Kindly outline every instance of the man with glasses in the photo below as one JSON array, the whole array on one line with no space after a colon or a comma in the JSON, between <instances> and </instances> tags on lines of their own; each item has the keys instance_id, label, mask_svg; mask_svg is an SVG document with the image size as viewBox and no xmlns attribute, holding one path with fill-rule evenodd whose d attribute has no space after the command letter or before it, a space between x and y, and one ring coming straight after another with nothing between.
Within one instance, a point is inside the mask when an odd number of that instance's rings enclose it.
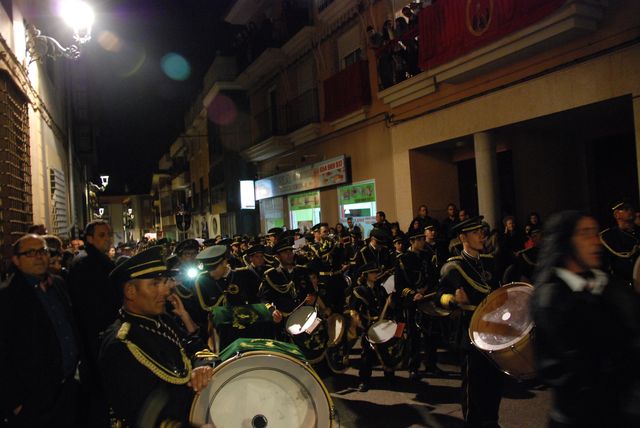
<instances>
[{"instance_id":1,"label":"man with glasses","mask_svg":"<svg viewBox=\"0 0 640 428\"><path fill-rule=\"evenodd\" d=\"M12 260L15 270L7 286L0 291L0 402L0 419L10 426L22 427L77 426L76 416L79 388L76 375L79 359L79 346L71 309L71 304L60 277L48 274L49 253L44 239L34 233L22 237L14 244Z\"/></svg>"},{"instance_id":2,"label":"man with glasses","mask_svg":"<svg viewBox=\"0 0 640 428\"><path fill-rule=\"evenodd\" d=\"M83 398L89 401L82 406L88 413L87 426L109 427L109 419L108 408L104 399L99 374L97 368L97 363L101 333L113 323L117 316L118 310L121 304L121 298L117 288L112 286L109 280L109 274L115 266L113 261L108 256L109 250L113 244L112 228L105 220L95 220L86 225L85 232L85 252L77 256L74 260L69 273L69 288L74 310L86 356L85 372L83 372L83 385L86 389L83 394Z\"/></svg>"}]
</instances>

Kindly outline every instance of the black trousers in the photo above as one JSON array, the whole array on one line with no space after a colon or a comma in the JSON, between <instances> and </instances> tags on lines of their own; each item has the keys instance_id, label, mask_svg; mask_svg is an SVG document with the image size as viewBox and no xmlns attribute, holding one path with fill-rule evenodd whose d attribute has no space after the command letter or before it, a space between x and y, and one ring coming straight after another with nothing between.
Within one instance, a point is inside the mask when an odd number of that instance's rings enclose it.
<instances>
[{"instance_id":1,"label":"black trousers","mask_svg":"<svg viewBox=\"0 0 640 428\"><path fill-rule=\"evenodd\" d=\"M461 366L462 372L462 409L466 427L498 427L499 410L504 382L504 376L491 361L474 347L463 351Z\"/></svg>"}]
</instances>

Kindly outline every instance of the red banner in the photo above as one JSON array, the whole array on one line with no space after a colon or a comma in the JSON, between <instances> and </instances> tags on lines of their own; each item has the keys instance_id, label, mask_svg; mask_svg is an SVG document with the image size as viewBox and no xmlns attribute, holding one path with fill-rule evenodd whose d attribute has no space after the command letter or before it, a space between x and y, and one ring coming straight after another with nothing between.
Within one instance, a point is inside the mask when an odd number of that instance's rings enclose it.
<instances>
[{"instance_id":1,"label":"red banner","mask_svg":"<svg viewBox=\"0 0 640 428\"><path fill-rule=\"evenodd\" d=\"M419 52L420 66L424 71L450 61L530 25L551 14L564 4L566 0L441 0L422 10L419 16Z\"/></svg>"},{"instance_id":2,"label":"red banner","mask_svg":"<svg viewBox=\"0 0 640 428\"><path fill-rule=\"evenodd\" d=\"M371 93L369 76L368 61L360 60L350 65L328 79L324 81L325 113L324 120L328 121L332 121L344 116L362 107L371 103Z\"/></svg>"}]
</instances>

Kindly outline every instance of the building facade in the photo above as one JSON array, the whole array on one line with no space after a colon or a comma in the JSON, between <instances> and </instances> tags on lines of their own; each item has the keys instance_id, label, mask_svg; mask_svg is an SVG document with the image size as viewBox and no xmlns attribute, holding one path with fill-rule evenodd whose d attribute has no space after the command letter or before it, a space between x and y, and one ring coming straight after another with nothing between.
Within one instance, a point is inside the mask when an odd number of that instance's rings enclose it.
<instances>
[{"instance_id":1,"label":"building facade","mask_svg":"<svg viewBox=\"0 0 640 428\"><path fill-rule=\"evenodd\" d=\"M495 228L507 214L523 220L531 210L544 216L559 209L576 208L592 211L603 223L610 221L607 209L611 201L624 196L638 203L638 146L640 139L640 106L637 102L640 82L640 3L628 0L613 3L599 0L451 1L408 3L386 0L321 0L305 2L238 0L231 5L224 20L240 27L232 53L218 54L204 82L204 91L195 104L195 110L206 114L212 216L222 212L240 215L245 211L235 206L214 205L222 198L214 195L216 187L232 194L234 189L216 183L234 184L255 172L256 220L262 233L275 225L303 229L319 221L342 222L350 216L368 230L378 209L405 228L421 204L426 204L432 216L443 219L448 203L485 216ZM248 171L240 177L228 176L217 167L219 161L225 168ZM222 233L247 232L247 228L229 227ZM402 19L405 5L414 12Z\"/></svg>"},{"instance_id":2,"label":"building facade","mask_svg":"<svg viewBox=\"0 0 640 428\"><path fill-rule=\"evenodd\" d=\"M87 104L72 105L71 99L79 99L77 91L81 84L74 88L70 86L72 64L63 59L55 60L47 56L39 57L33 48L35 26L51 36L64 36L48 32L57 28L54 17L37 12L45 9L45 5L26 1L4 1L0 3L0 113L0 238L3 256L9 256L11 244L24 233L31 224L44 224L49 232L64 238L71 238L86 221L85 177L77 147L91 138L90 133L76 134L73 119ZM85 121L90 121L84 109Z\"/></svg>"}]
</instances>

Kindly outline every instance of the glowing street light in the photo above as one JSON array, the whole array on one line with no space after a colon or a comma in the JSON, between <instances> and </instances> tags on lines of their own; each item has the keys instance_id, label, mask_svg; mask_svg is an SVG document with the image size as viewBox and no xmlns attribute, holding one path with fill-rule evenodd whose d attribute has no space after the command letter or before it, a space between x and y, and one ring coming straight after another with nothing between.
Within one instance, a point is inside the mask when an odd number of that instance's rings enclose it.
<instances>
[{"instance_id":1,"label":"glowing street light","mask_svg":"<svg viewBox=\"0 0 640 428\"><path fill-rule=\"evenodd\" d=\"M95 15L90 5L83 1L71 0L65 0L60 6L59 12L60 16L73 31L73 38L77 45L73 44L65 47L53 37L43 35L41 31L32 24L27 24L26 28L27 44L27 51L30 57L30 63L36 61L42 62L44 58L49 57L55 59L62 57L73 59L77 59L80 55L80 47L91 39L91 30L95 19Z\"/></svg>"}]
</instances>

